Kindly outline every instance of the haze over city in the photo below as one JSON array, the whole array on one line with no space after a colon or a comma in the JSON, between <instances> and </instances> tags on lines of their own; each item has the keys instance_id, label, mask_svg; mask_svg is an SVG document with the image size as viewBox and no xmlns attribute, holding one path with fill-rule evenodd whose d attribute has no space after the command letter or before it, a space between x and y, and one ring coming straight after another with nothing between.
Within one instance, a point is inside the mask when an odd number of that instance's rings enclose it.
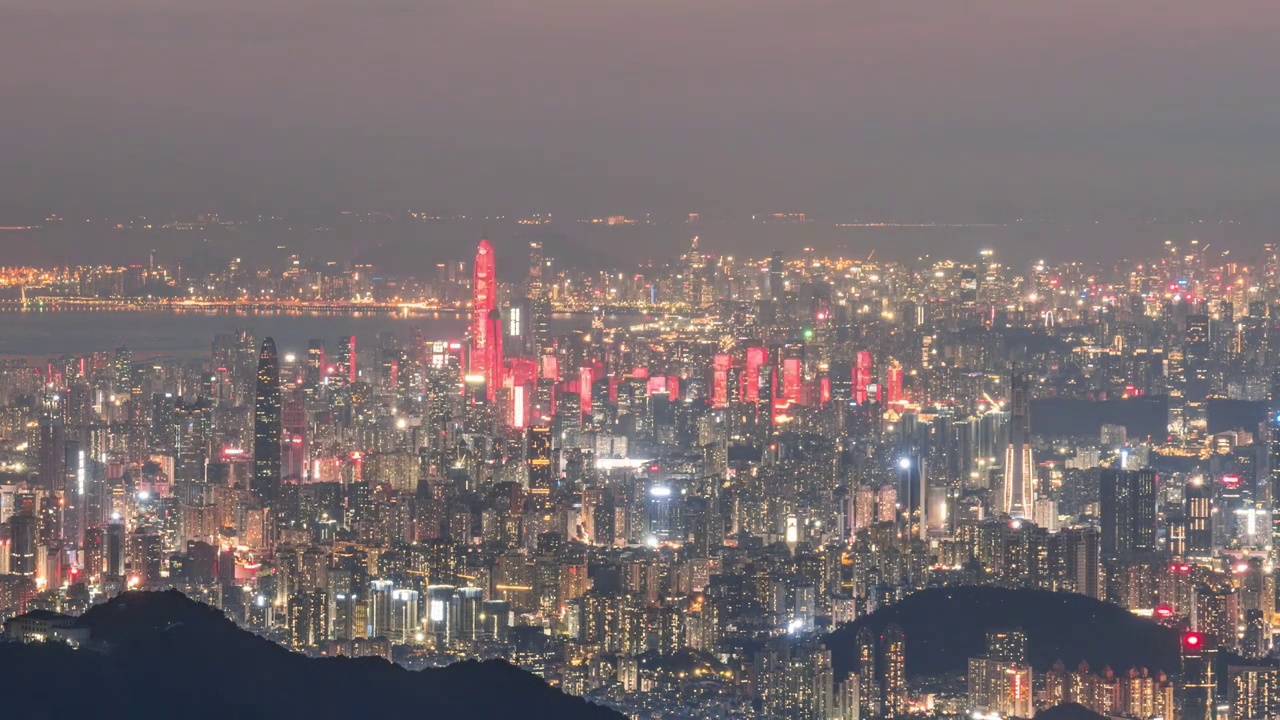
<instances>
[{"instance_id":1,"label":"haze over city","mask_svg":"<svg viewBox=\"0 0 1280 720\"><path fill-rule=\"evenodd\" d=\"M239 218L261 213L326 220L339 210L422 209L449 214L605 213L738 215L787 210L836 221L1004 223L1014 220L1234 219L1272 230L1280 181L1270 170L1279 163L1280 74L1272 48L1280 23L1275 4L1256 0L1209 4L1188 0L1055 3L714 0L695 2L348 1L4 0L0 47L5 162L0 169L0 220L21 225L56 211L69 216L219 213Z\"/></svg>"},{"instance_id":2,"label":"haze over city","mask_svg":"<svg viewBox=\"0 0 1280 720\"><path fill-rule=\"evenodd\" d=\"M9 715L44 720L111 714L203 720L380 717L623 720L1276 720L1280 714L1280 12L1275 3L1102 0L649 0L0 0L0 678Z\"/></svg>"}]
</instances>

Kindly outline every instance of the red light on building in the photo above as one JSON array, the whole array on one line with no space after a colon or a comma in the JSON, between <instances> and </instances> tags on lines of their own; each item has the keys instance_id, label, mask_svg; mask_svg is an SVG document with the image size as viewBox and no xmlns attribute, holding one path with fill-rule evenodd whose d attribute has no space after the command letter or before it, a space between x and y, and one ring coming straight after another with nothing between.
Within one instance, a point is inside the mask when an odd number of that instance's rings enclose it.
<instances>
[{"instance_id":1,"label":"red light on building","mask_svg":"<svg viewBox=\"0 0 1280 720\"><path fill-rule=\"evenodd\" d=\"M871 384L872 372L872 357L870 351L859 351L856 357L856 364L853 371L854 397L855 403L864 404L868 401L868 388Z\"/></svg>"},{"instance_id":2,"label":"red light on building","mask_svg":"<svg viewBox=\"0 0 1280 720\"><path fill-rule=\"evenodd\" d=\"M713 361L713 377L711 403L712 407L718 409L726 408L728 404L728 380L731 363L731 355L721 353L715 355Z\"/></svg>"},{"instance_id":3,"label":"red light on building","mask_svg":"<svg viewBox=\"0 0 1280 720\"><path fill-rule=\"evenodd\" d=\"M1186 647L1190 649L1197 649L1202 646L1204 641L1200 633L1191 632L1184 635L1183 642Z\"/></svg>"},{"instance_id":4,"label":"red light on building","mask_svg":"<svg viewBox=\"0 0 1280 720\"><path fill-rule=\"evenodd\" d=\"M783 391L785 399L794 402L801 401L802 369L800 358L788 357L783 360Z\"/></svg>"},{"instance_id":5,"label":"red light on building","mask_svg":"<svg viewBox=\"0 0 1280 720\"><path fill-rule=\"evenodd\" d=\"M593 410L592 395L593 373L592 368L588 367L581 367L579 373L579 387L580 409L581 414L585 416L591 414Z\"/></svg>"},{"instance_id":6,"label":"red light on building","mask_svg":"<svg viewBox=\"0 0 1280 720\"><path fill-rule=\"evenodd\" d=\"M1156 606L1153 612L1154 616L1161 619L1173 618L1174 612L1172 608L1166 605Z\"/></svg>"},{"instance_id":7,"label":"red light on building","mask_svg":"<svg viewBox=\"0 0 1280 720\"><path fill-rule=\"evenodd\" d=\"M743 400L748 403L757 403L759 399L760 369L767 363L768 351L762 347L749 347L746 351L746 363L743 386Z\"/></svg>"},{"instance_id":8,"label":"red light on building","mask_svg":"<svg viewBox=\"0 0 1280 720\"><path fill-rule=\"evenodd\" d=\"M541 359L541 375L542 379L559 382L558 357L554 355L543 355Z\"/></svg>"},{"instance_id":9,"label":"red light on building","mask_svg":"<svg viewBox=\"0 0 1280 720\"><path fill-rule=\"evenodd\" d=\"M1237 475L1226 475L1222 477L1222 484L1227 487L1235 488L1241 486L1241 477Z\"/></svg>"},{"instance_id":10,"label":"red light on building","mask_svg":"<svg viewBox=\"0 0 1280 720\"><path fill-rule=\"evenodd\" d=\"M1175 563L1170 566L1171 571L1178 574L1190 574L1191 569L1189 565L1184 563Z\"/></svg>"},{"instance_id":11,"label":"red light on building","mask_svg":"<svg viewBox=\"0 0 1280 720\"><path fill-rule=\"evenodd\" d=\"M486 395L490 402L494 400L501 377L502 365L500 324L496 316L496 273L493 249L487 240L483 239L479 243L473 269L473 300L472 304L470 374L485 377Z\"/></svg>"},{"instance_id":12,"label":"red light on building","mask_svg":"<svg viewBox=\"0 0 1280 720\"><path fill-rule=\"evenodd\" d=\"M894 361L887 370L887 399L889 404L902 403L905 399L903 393L903 371L901 365Z\"/></svg>"},{"instance_id":13,"label":"red light on building","mask_svg":"<svg viewBox=\"0 0 1280 720\"><path fill-rule=\"evenodd\" d=\"M675 401L680 395L680 387L679 376L667 376L667 387L670 400Z\"/></svg>"}]
</instances>

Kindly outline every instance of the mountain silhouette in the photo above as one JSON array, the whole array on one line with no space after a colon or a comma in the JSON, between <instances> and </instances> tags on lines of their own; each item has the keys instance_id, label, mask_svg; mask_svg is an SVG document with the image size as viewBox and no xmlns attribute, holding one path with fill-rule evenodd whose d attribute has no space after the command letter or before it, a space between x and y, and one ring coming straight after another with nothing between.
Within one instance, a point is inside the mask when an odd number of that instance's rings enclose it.
<instances>
[{"instance_id":1,"label":"mountain silhouette","mask_svg":"<svg viewBox=\"0 0 1280 720\"><path fill-rule=\"evenodd\" d=\"M462 718L563 718L569 720L621 720L621 714L560 692L537 677L502 661L462 662L440 669L411 671L377 658L308 658L241 629L215 609L174 592L127 592L86 612L77 623L91 629L90 649L75 649L59 643L0 643L0 672L13 690L5 704L9 712L29 709L46 717L93 716L105 711L122 716L208 718L301 718L414 717L428 720Z\"/></svg>"},{"instance_id":2,"label":"mountain silhouette","mask_svg":"<svg viewBox=\"0 0 1280 720\"><path fill-rule=\"evenodd\" d=\"M1177 632L1119 607L1081 594L981 586L926 589L833 631L827 638L837 676L852 670L856 661L855 636L862 627L870 627L878 636L890 622L902 627L906 640L905 657L907 674L926 676L966 670L968 658L985 654L987 631L1020 627L1027 635L1027 660L1039 673L1048 669L1059 659L1071 668L1086 660L1096 671L1108 666L1118 673L1134 667L1175 674L1180 666Z\"/></svg>"}]
</instances>

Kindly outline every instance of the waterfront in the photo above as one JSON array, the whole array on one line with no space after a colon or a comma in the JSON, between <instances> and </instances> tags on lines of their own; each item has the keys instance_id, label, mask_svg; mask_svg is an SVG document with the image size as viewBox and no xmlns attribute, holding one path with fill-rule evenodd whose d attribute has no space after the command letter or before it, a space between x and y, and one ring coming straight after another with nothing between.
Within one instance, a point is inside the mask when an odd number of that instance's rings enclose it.
<instances>
[{"instance_id":1,"label":"waterfront","mask_svg":"<svg viewBox=\"0 0 1280 720\"><path fill-rule=\"evenodd\" d=\"M213 336L240 328L251 328L257 336L273 336L282 352L305 351L308 340L319 337L333 343L341 336L355 335L360 346L370 346L378 333L391 332L406 340L415 328L421 328L430 340L461 340L467 328L466 314L451 312L409 317L387 313L352 313L330 314L289 313L234 313L145 311L17 310L0 313L0 356L37 358L108 350L127 345L138 356L207 357ZM552 321L558 332L589 323L589 317L555 316Z\"/></svg>"}]
</instances>

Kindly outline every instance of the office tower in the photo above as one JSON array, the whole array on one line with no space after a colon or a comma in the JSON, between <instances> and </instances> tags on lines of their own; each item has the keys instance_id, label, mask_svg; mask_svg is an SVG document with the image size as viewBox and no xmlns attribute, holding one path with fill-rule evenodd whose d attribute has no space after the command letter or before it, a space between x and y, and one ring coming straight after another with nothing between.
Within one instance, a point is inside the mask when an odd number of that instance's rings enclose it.
<instances>
[{"instance_id":1,"label":"office tower","mask_svg":"<svg viewBox=\"0 0 1280 720\"><path fill-rule=\"evenodd\" d=\"M1214 672L1214 665L1216 661L1216 652L1209 637L1197 632L1188 632L1183 635L1181 644L1182 720L1215 720L1214 712L1216 683Z\"/></svg>"},{"instance_id":2,"label":"office tower","mask_svg":"<svg viewBox=\"0 0 1280 720\"><path fill-rule=\"evenodd\" d=\"M785 267L781 250L774 250L771 254L767 269L765 297L776 304L783 299L785 287L783 278Z\"/></svg>"},{"instance_id":3,"label":"office tower","mask_svg":"<svg viewBox=\"0 0 1280 720\"><path fill-rule=\"evenodd\" d=\"M15 575L34 578L37 572L37 517L32 513L24 511L15 514L10 518L9 573Z\"/></svg>"},{"instance_id":4,"label":"office tower","mask_svg":"<svg viewBox=\"0 0 1280 720\"><path fill-rule=\"evenodd\" d=\"M497 282L493 248L487 240L482 239L478 247L473 270L473 295L471 329L471 346L469 376L479 382L484 382L487 401L493 402L502 379L502 363L501 330L497 307Z\"/></svg>"},{"instance_id":5,"label":"office tower","mask_svg":"<svg viewBox=\"0 0 1280 720\"><path fill-rule=\"evenodd\" d=\"M104 527L99 526L86 527L83 551L83 568L86 582L90 583L97 582L103 575L106 561L105 554L106 544Z\"/></svg>"},{"instance_id":6,"label":"office tower","mask_svg":"<svg viewBox=\"0 0 1280 720\"><path fill-rule=\"evenodd\" d=\"M116 522L107 525L105 553L106 567L105 575L110 578L117 579L123 578L125 573L126 541L124 524Z\"/></svg>"},{"instance_id":7,"label":"office tower","mask_svg":"<svg viewBox=\"0 0 1280 720\"><path fill-rule=\"evenodd\" d=\"M281 460L281 445L282 429L279 366L276 347L273 339L269 337L263 340L259 357L255 398L254 431L254 473L251 488L264 507L272 508L276 515L280 513L279 503Z\"/></svg>"},{"instance_id":8,"label":"office tower","mask_svg":"<svg viewBox=\"0 0 1280 720\"><path fill-rule=\"evenodd\" d=\"M905 638L901 627L895 624L891 624L886 627L881 636L881 670L883 682L883 715L887 718L900 718L906 715L907 690L905 676Z\"/></svg>"},{"instance_id":9,"label":"office tower","mask_svg":"<svg viewBox=\"0 0 1280 720\"><path fill-rule=\"evenodd\" d=\"M38 481L41 487L51 491L60 489L65 475L65 453L66 433L63 421L46 415L39 420Z\"/></svg>"},{"instance_id":10,"label":"office tower","mask_svg":"<svg viewBox=\"0 0 1280 720\"><path fill-rule=\"evenodd\" d=\"M305 381L307 385L312 386L319 385L327 373L327 366L328 360L326 356L324 340L320 339L311 339L308 344L307 365L305 375Z\"/></svg>"},{"instance_id":11,"label":"office tower","mask_svg":"<svg viewBox=\"0 0 1280 720\"><path fill-rule=\"evenodd\" d=\"M339 376L348 384L354 384L358 375L357 368L357 341L356 336L347 336L340 339L339 343L338 356L336 370Z\"/></svg>"},{"instance_id":12,"label":"office tower","mask_svg":"<svg viewBox=\"0 0 1280 720\"><path fill-rule=\"evenodd\" d=\"M859 351L856 356L856 362L853 372L853 399L858 404L865 404L868 400L868 389L872 384L873 363L872 354L868 351Z\"/></svg>"},{"instance_id":13,"label":"office tower","mask_svg":"<svg viewBox=\"0 0 1280 720\"><path fill-rule=\"evenodd\" d=\"M725 353L718 353L713 358L713 370L711 404L713 408L719 409L726 408L729 402L729 394L728 390L729 376L732 364L732 359L730 355Z\"/></svg>"},{"instance_id":14,"label":"office tower","mask_svg":"<svg viewBox=\"0 0 1280 720\"><path fill-rule=\"evenodd\" d=\"M66 443L65 448L63 495L65 506L63 510L62 538L76 548L82 545L85 525L85 493L88 476L88 458L79 441L72 440Z\"/></svg>"},{"instance_id":15,"label":"office tower","mask_svg":"<svg viewBox=\"0 0 1280 720\"><path fill-rule=\"evenodd\" d=\"M544 259L542 242L530 242L530 260L527 296L529 303L529 333L531 354L535 357L554 351L551 339L549 326L550 304L548 298L547 278L548 261Z\"/></svg>"},{"instance_id":16,"label":"office tower","mask_svg":"<svg viewBox=\"0 0 1280 720\"><path fill-rule=\"evenodd\" d=\"M528 483L530 492L535 495L545 496L550 494L554 485L554 470L552 462L552 437L550 428L543 426L531 427L527 430L526 459L528 471Z\"/></svg>"},{"instance_id":17,"label":"office tower","mask_svg":"<svg viewBox=\"0 0 1280 720\"><path fill-rule=\"evenodd\" d=\"M1109 560L1127 562L1150 558L1156 551L1156 513L1158 478L1153 469L1130 470L1119 468L1107 468L1102 471L1100 486L1100 506L1102 538L1102 555Z\"/></svg>"},{"instance_id":18,"label":"office tower","mask_svg":"<svg viewBox=\"0 0 1280 720\"><path fill-rule=\"evenodd\" d=\"M886 401L890 404L897 404L905 401L903 386L903 369L901 363L896 360L891 360L888 368L886 372L886 380L887 392Z\"/></svg>"},{"instance_id":19,"label":"office tower","mask_svg":"<svg viewBox=\"0 0 1280 720\"><path fill-rule=\"evenodd\" d=\"M1207 412L1206 401L1211 389L1210 375L1211 367L1212 327L1210 317L1206 314L1192 314L1186 316L1186 329L1184 340L1183 398L1185 403L1185 421L1189 429L1205 430L1207 421Z\"/></svg>"},{"instance_id":20,"label":"office tower","mask_svg":"<svg viewBox=\"0 0 1280 720\"><path fill-rule=\"evenodd\" d=\"M743 383L742 398L744 402L751 404L759 403L760 398L761 367L767 369L768 357L768 349L758 346L753 346L746 349L746 359Z\"/></svg>"},{"instance_id":21,"label":"office tower","mask_svg":"<svg viewBox=\"0 0 1280 720\"><path fill-rule=\"evenodd\" d=\"M1034 519L1035 483L1035 471L1030 443L1029 396L1026 376L1014 370L1010 378L1009 410L1010 414L1009 441L1005 454L1004 473L1004 494L1003 513L1015 518Z\"/></svg>"},{"instance_id":22,"label":"office tower","mask_svg":"<svg viewBox=\"0 0 1280 720\"><path fill-rule=\"evenodd\" d=\"M1187 554L1196 557L1208 557L1212 554L1214 545L1213 485L1198 476L1189 481L1184 489L1185 501L1185 516L1187 520L1186 543Z\"/></svg>"}]
</instances>

